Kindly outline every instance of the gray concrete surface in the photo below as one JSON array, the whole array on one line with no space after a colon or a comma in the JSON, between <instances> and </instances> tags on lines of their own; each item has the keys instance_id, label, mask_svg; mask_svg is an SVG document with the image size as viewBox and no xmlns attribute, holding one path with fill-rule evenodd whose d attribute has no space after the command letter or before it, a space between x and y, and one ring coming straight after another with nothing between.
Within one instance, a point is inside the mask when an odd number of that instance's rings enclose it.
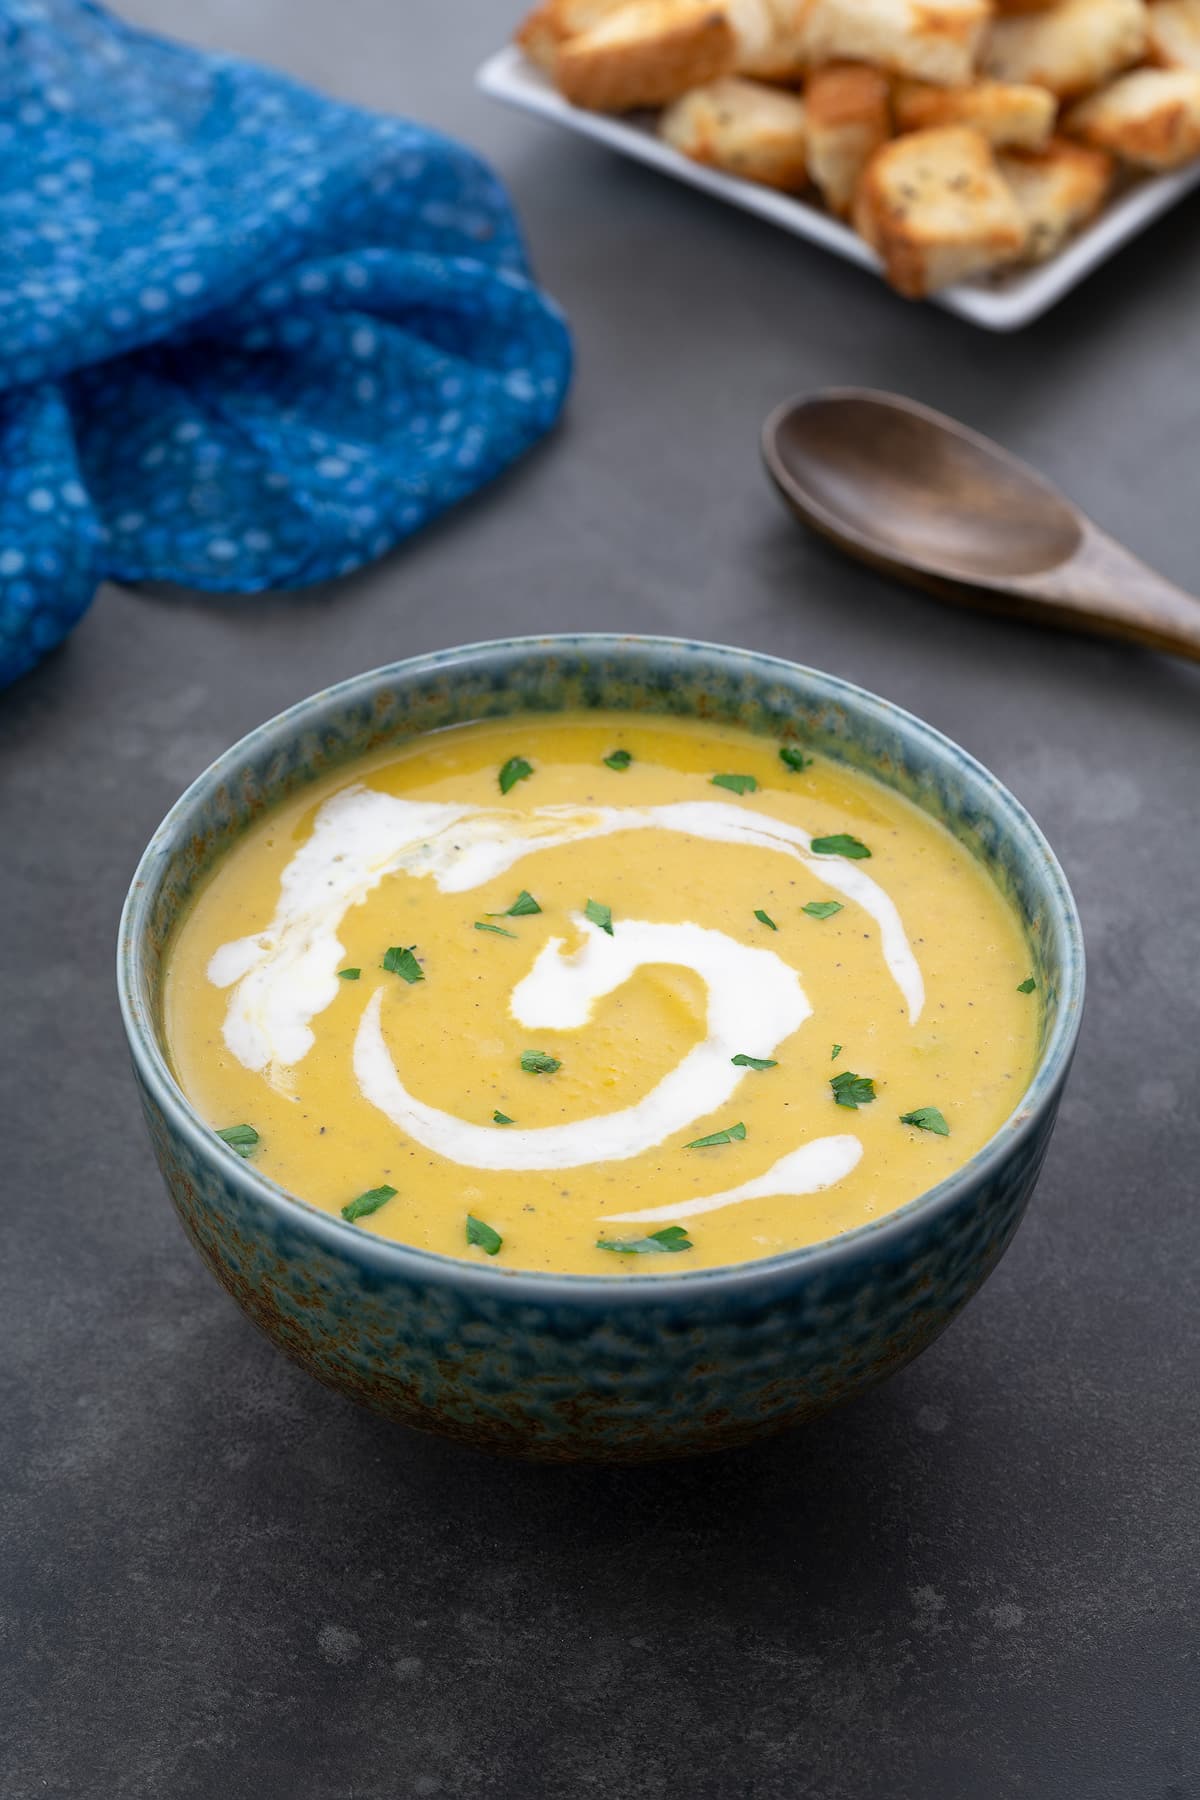
<instances>
[{"instance_id":1,"label":"gray concrete surface","mask_svg":"<svg viewBox=\"0 0 1200 1800\"><path fill-rule=\"evenodd\" d=\"M0 1793L7 1800L393 1800L393 1796L603 1796L605 1800L1191 1800L1200 1793L1197 1638L1200 913L1200 668L952 613L839 561L787 522L759 474L758 421L787 391L845 380L899 387L1005 438L1175 579L1200 587L1196 466L1200 435L1200 196L1027 333L1001 340L893 298L859 271L474 96L470 74L508 22L500 0L135 0L139 20L274 61L347 97L427 118L489 153L518 200L543 278L569 309L579 341L579 378L562 433L503 484L368 574L332 590L251 602L106 591L65 651L0 699L0 956L2 1461ZM709 1464L606 1474L499 1465L378 1423L317 1388L261 1341L189 1252L160 1191L127 1072L110 973L118 908L141 845L183 784L236 735L316 686L390 658L484 635L563 627L700 633L800 658L883 691L959 738L1010 782L1051 834L1078 892L1091 949L1091 998L1073 1085L1032 1214L999 1272L951 1333L900 1380L804 1433Z\"/></svg>"}]
</instances>

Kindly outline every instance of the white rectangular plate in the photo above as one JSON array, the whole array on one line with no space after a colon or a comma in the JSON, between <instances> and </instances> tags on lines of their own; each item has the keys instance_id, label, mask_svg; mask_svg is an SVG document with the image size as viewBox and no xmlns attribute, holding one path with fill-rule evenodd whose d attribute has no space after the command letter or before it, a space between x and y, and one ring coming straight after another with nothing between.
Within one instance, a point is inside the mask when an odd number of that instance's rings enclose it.
<instances>
[{"instance_id":1,"label":"white rectangular plate","mask_svg":"<svg viewBox=\"0 0 1200 1800\"><path fill-rule=\"evenodd\" d=\"M877 273L881 267L873 251L848 227L808 202L697 164L662 142L644 116L618 117L584 111L569 104L515 46L510 46L489 59L478 72L478 85L487 94L584 135L755 214ZM1041 315L1098 266L1200 182L1200 160L1170 174L1143 179L1114 200L1094 222L1047 263L991 280L960 284L933 296L936 304L985 329L1004 332L1019 329Z\"/></svg>"}]
</instances>

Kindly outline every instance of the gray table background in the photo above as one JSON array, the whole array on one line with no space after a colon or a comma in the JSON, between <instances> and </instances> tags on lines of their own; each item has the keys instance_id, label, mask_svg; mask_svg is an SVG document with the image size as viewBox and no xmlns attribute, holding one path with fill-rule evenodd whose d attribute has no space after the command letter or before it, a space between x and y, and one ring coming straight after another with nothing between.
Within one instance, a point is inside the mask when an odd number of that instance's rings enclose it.
<instances>
[{"instance_id":1,"label":"gray table background","mask_svg":"<svg viewBox=\"0 0 1200 1800\"><path fill-rule=\"evenodd\" d=\"M133 1799L392 1800L393 1796L959 1800L1191 1800L1200 1793L1196 1657L1200 950L1197 747L1200 670L1152 656L945 611L839 560L789 524L759 474L755 438L762 415L788 391L839 381L894 386L961 415L1039 463L1113 530L1183 584L1200 585L1200 196L1184 206L1033 329L1006 340L905 302L825 254L475 96L470 76L512 15L498 0L135 0L136 20L270 60L347 98L427 119L483 149L512 187L544 282L568 308L579 342L578 381L560 434L491 491L362 577L307 595L243 601L105 591L66 649L0 699L0 1186L4 1201L0 1795ZM128 1074L110 974L119 905L142 844L183 785L230 740L315 687L392 658L493 634L583 627L699 634L798 658L876 688L929 718L989 763L1030 806L1057 846L1080 899L1091 956L1090 1000L1075 1077L1032 1212L1000 1270L950 1334L893 1384L799 1434L709 1463L616 1473L503 1465L385 1425L318 1388L260 1339L188 1250L159 1187Z\"/></svg>"}]
</instances>

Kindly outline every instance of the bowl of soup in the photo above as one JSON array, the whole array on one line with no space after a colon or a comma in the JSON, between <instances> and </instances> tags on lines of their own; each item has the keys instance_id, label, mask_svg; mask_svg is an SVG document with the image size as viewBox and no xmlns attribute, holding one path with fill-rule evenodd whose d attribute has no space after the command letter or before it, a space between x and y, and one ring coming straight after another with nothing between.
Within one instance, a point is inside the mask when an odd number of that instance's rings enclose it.
<instances>
[{"instance_id":1,"label":"bowl of soup","mask_svg":"<svg viewBox=\"0 0 1200 1800\"><path fill-rule=\"evenodd\" d=\"M256 730L212 764L171 810L143 855L122 916L118 975L123 1015L154 1151L185 1232L214 1276L279 1347L324 1383L394 1419L500 1452L550 1459L638 1460L720 1449L810 1418L897 1370L934 1340L987 1277L1015 1232L1045 1154L1078 1030L1085 974L1079 919L1062 871L1030 816L989 772L927 724L835 677L745 650L671 640L588 634L467 646L382 668L316 694Z\"/></svg>"}]
</instances>

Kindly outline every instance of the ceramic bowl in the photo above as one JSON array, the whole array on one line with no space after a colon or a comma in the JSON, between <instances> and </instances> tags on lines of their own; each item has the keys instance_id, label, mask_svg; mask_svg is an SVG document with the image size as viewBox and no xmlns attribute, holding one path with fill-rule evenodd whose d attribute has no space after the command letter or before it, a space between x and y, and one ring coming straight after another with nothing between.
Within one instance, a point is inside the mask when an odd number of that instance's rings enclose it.
<instances>
[{"instance_id":1,"label":"ceramic bowl","mask_svg":"<svg viewBox=\"0 0 1200 1800\"><path fill-rule=\"evenodd\" d=\"M121 919L118 978L124 1021L155 1154L184 1229L206 1265L256 1324L286 1353L328 1386L394 1419L497 1451L548 1459L640 1460L715 1450L806 1420L900 1369L940 1334L996 1265L1018 1226L1047 1147L1079 1028L1085 961L1077 911L1060 867L1033 821L1001 784L961 749L910 714L829 675L744 650L680 641L595 635L513 640L454 649L373 671L311 697L259 728L216 761L172 808L141 859ZM397 1245L292 1197L227 1148L194 1112L172 1076L165 1053L160 1010L164 956L174 925L205 872L267 807L365 753L450 723L572 708L695 716L794 741L877 776L945 824L984 864L1025 922L1044 1012L1036 1072L1014 1115L962 1169L895 1213L824 1243L749 1264L637 1279L512 1272Z\"/></svg>"}]
</instances>

